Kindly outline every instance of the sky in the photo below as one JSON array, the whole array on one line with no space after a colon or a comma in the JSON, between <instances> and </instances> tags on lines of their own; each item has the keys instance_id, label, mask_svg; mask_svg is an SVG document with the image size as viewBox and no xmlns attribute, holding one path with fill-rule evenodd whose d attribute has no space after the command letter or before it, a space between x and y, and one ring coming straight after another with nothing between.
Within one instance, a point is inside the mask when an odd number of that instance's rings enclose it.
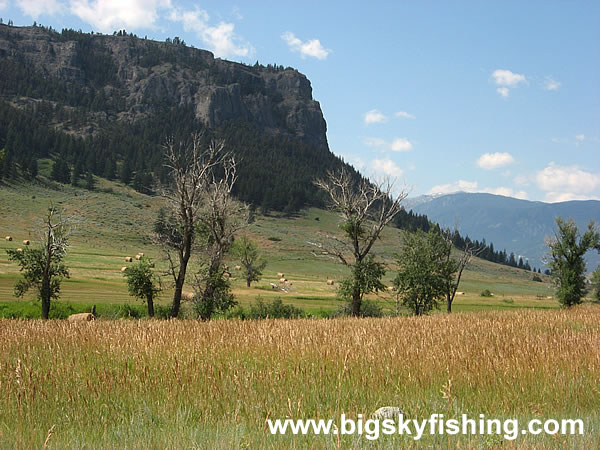
<instances>
[{"instance_id":1,"label":"sky","mask_svg":"<svg viewBox=\"0 0 600 450\"><path fill-rule=\"evenodd\" d=\"M69 28L108 33L121 29L156 40L179 36L189 45L212 51L217 57L240 62L293 66L310 79L315 100L319 101L328 127L327 135L330 149L372 179L388 176L397 179L396 190L407 190L410 196L456 192L486 192L543 202L600 199L600 1L372 1L256 1L252 2L159 0L0 0L0 17L19 26L38 23L58 29Z\"/></svg>"}]
</instances>

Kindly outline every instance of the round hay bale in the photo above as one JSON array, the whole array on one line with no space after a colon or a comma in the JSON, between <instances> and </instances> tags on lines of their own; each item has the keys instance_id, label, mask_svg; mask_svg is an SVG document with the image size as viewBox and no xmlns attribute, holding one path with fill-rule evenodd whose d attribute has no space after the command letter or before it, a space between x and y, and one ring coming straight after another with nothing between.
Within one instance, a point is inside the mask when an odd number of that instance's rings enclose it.
<instances>
[{"instance_id":1,"label":"round hay bale","mask_svg":"<svg viewBox=\"0 0 600 450\"><path fill-rule=\"evenodd\" d=\"M127 268L128 267L124 266L122 267L121 267L120 271L123 272L125 272Z\"/></svg>"},{"instance_id":2,"label":"round hay bale","mask_svg":"<svg viewBox=\"0 0 600 450\"><path fill-rule=\"evenodd\" d=\"M241 270L241 266L237 265L233 268L237 271L240 271Z\"/></svg>"},{"instance_id":3,"label":"round hay bale","mask_svg":"<svg viewBox=\"0 0 600 450\"><path fill-rule=\"evenodd\" d=\"M281 278L285 277L284 273L277 273L277 277Z\"/></svg>"},{"instance_id":4,"label":"round hay bale","mask_svg":"<svg viewBox=\"0 0 600 450\"><path fill-rule=\"evenodd\" d=\"M21 252L24 250L21 248L17 248L16 250L17 252Z\"/></svg>"},{"instance_id":5,"label":"round hay bale","mask_svg":"<svg viewBox=\"0 0 600 450\"><path fill-rule=\"evenodd\" d=\"M133 260L133 258L131 257L125 257L125 262L132 262Z\"/></svg>"},{"instance_id":6,"label":"round hay bale","mask_svg":"<svg viewBox=\"0 0 600 450\"><path fill-rule=\"evenodd\" d=\"M95 319L94 315L91 313L80 313L76 314L71 315L66 319L70 322L84 322L91 321Z\"/></svg>"},{"instance_id":7,"label":"round hay bale","mask_svg":"<svg viewBox=\"0 0 600 450\"><path fill-rule=\"evenodd\" d=\"M279 281L280 283L284 283L288 280L287 279L283 277L282 278L281 277Z\"/></svg>"},{"instance_id":8,"label":"round hay bale","mask_svg":"<svg viewBox=\"0 0 600 450\"><path fill-rule=\"evenodd\" d=\"M11 241L13 240L12 236L6 236L5 239L7 241Z\"/></svg>"},{"instance_id":9,"label":"round hay bale","mask_svg":"<svg viewBox=\"0 0 600 450\"><path fill-rule=\"evenodd\" d=\"M327 280L327 285L334 285L334 280L330 279Z\"/></svg>"},{"instance_id":10,"label":"round hay bale","mask_svg":"<svg viewBox=\"0 0 600 450\"><path fill-rule=\"evenodd\" d=\"M190 301L193 300L195 294L192 292L182 292L182 297L181 295L182 300L186 301Z\"/></svg>"},{"instance_id":11,"label":"round hay bale","mask_svg":"<svg viewBox=\"0 0 600 450\"><path fill-rule=\"evenodd\" d=\"M135 259L137 260L141 260L142 256L143 255L137 254L139 255L136 255Z\"/></svg>"},{"instance_id":12,"label":"round hay bale","mask_svg":"<svg viewBox=\"0 0 600 450\"><path fill-rule=\"evenodd\" d=\"M401 408L397 407L390 406L386 406L380 408L372 414L372 418L381 420L388 419L398 420L398 416L405 415Z\"/></svg>"},{"instance_id":13,"label":"round hay bale","mask_svg":"<svg viewBox=\"0 0 600 450\"><path fill-rule=\"evenodd\" d=\"M30 241L28 240L23 240L23 245L29 246L30 245Z\"/></svg>"},{"instance_id":14,"label":"round hay bale","mask_svg":"<svg viewBox=\"0 0 600 450\"><path fill-rule=\"evenodd\" d=\"M141 252L137 254L141 257L145 256L144 255L144 254L145 253Z\"/></svg>"}]
</instances>

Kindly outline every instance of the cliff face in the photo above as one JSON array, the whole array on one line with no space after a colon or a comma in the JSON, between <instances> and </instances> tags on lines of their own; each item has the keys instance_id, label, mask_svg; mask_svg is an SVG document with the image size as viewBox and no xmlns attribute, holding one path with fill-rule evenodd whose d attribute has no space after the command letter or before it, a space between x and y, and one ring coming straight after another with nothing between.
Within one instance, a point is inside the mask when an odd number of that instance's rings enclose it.
<instances>
[{"instance_id":1,"label":"cliff face","mask_svg":"<svg viewBox=\"0 0 600 450\"><path fill-rule=\"evenodd\" d=\"M34 72L40 79L58 82L67 91L76 91L93 98L120 99L110 113L99 111L90 115L90 119L135 121L151 114L158 105L183 106L193 109L197 118L210 128L215 128L230 120L240 120L252 123L272 135L285 135L298 139L303 143L327 150L326 126L319 103L313 100L310 82L305 76L292 69L276 69L259 66L248 66L215 58L210 52L168 42L159 42L128 36L91 35L78 33L59 33L38 27L10 27L0 24L0 63L29 73ZM6 99L17 105L40 99L21 94ZM83 126L75 132L83 135L89 134L89 129Z\"/></svg>"}]
</instances>

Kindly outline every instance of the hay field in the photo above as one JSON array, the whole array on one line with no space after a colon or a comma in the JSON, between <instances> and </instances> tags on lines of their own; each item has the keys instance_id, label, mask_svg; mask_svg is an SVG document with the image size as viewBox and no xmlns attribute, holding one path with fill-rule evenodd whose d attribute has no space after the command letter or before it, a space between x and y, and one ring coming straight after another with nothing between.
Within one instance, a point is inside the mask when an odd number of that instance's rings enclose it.
<instances>
[{"instance_id":1,"label":"hay field","mask_svg":"<svg viewBox=\"0 0 600 450\"><path fill-rule=\"evenodd\" d=\"M595 448L600 439L600 307L588 306L569 310L466 313L413 318L264 321L101 321L81 323L0 320L0 448L41 448L46 440L48 448L341 448L383 447L488 448ZM407 437L383 437L373 442L355 436L325 437L271 436L265 428L265 418L338 418L342 412L351 417L370 413L384 405L400 405L409 417L423 419L436 412L450 419L465 413L476 417L480 414L499 419L580 418L586 423L584 436L522 436L510 442L499 436L426 436L418 443Z\"/></svg>"}]
</instances>

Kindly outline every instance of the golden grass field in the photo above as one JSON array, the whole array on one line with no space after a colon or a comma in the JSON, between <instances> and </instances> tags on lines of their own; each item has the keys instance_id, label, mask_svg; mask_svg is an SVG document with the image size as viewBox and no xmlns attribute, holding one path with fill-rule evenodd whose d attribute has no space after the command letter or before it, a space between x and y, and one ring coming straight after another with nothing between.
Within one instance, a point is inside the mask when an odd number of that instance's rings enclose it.
<instances>
[{"instance_id":1,"label":"golden grass field","mask_svg":"<svg viewBox=\"0 0 600 450\"><path fill-rule=\"evenodd\" d=\"M570 310L489 312L378 319L226 321L102 321L88 322L0 320L0 448L59 448L383 448L387 447L468 448L597 448L600 434L600 307L586 306ZM385 405L401 406L410 418L425 418L436 412L450 418L464 414L525 421L534 418L581 418L586 425L583 436L521 436L511 442L500 436L429 436L417 442L408 437L382 437L374 443L358 436L322 437L270 436L265 426L265 418L338 418L342 412L349 417L370 413Z\"/></svg>"}]
</instances>

